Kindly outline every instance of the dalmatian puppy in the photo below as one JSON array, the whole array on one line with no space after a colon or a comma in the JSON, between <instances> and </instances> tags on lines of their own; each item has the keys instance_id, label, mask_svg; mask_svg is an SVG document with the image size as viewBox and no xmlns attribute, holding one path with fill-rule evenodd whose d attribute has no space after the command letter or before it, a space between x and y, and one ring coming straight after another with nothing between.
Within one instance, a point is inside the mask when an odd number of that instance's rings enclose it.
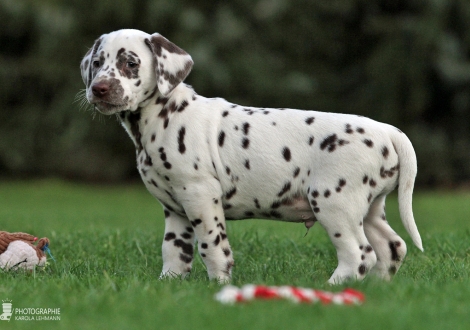
<instances>
[{"instance_id":1,"label":"dalmatian puppy","mask_svg":"<svg viewBox=\"0 0 470 330\"><path fill-rule=\"evenodd\" d=\"M183 82L194 65L190 55L158 33L152 35L136 30L120 30L100 36L81 62L81 74L86 87L86 100L104 115L116 114L136 146L137 166L143 181L150 193L160 201L164 209L165 231L162 249L163 265L161 276L185 276L191 271L195 243L207 269L209 278L224 282L230 281L234 261L226 230L226 220L253 218L278 220L304 224L309 229L317 220L327 232L337 251L338 265L328 282L335 284L352 279L362 280L370 271L387 280L398 271L407 251L404 240L395 233L385 219L385 198L398 185L399 210L403 224L417 247L422 250L422 242L412 214L412 195L417 168L416 156L409 140L399 129L360 116L289 109L254 108L233 104L219 98L204 98Z\"/></svg>"}]
</instances>

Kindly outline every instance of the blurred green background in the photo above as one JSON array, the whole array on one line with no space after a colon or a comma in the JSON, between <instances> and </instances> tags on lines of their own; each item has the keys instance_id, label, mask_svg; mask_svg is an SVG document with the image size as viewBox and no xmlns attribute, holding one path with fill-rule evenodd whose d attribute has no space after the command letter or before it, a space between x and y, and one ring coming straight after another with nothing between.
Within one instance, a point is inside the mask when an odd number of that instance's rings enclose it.
<instances>
[{"instance_id":1,"label":"blurred green background","mask_svg":"<svg viewBox=\"0 0 470 330\"><path fill-rule=\"evenodd\" d=\"M137 178L133 145L114 117L93 116L91 112L81 110L73 98L84 87L79 72L79 61L100 34L123 28L136 28L150 33L159 32L191 54L196 63L187 81L199 94L209 97L222 97L239 104L267 107L286 107L358 114L398 126L411 138L416 150L419 164L418 185L422 187L454 187L470 183L470 0L233 0L229 1L125 0L104 1L80 0L0 0L0 176L4 178L52 177L99 182L121 182Z\"/></svg>"}]
</instances>

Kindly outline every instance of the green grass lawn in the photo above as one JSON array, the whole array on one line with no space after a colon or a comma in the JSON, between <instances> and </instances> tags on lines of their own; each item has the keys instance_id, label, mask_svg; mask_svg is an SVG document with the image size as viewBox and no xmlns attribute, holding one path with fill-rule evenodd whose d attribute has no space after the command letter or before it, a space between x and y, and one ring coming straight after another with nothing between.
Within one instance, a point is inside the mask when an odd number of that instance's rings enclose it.
<instances>
[{"instance_id":1,"label":"green grass lawn","mask_svg":"<svg viewBox=\"0 0 470 330\"><path fill-rule=\"evenodd\" d=\"M157 280L162 265L161 252L164 224L161 208L141 184L126 186L100 186L73 184L50 180L44 181L0 183L0 230L29 232L39 237L48 236L51 241L51 250L56 260L45 269L31 274L0 272L0 300L11 299L14 308L60 308L60 321L0 321L0 329L32 328L42 329L333 329L468 329L470 322L470 194L465 192L417 192L414 199L415 217L423 239L424 254L413 246L399 219L396 198L390 197L387 204L387 217L392 226L408 243L408 254L402 267L392 282L383 282L370 278L360 282L331 288L325 283L337 265L335 251L321 226L315 224L306 237L304 225L265 221L241 221L228 223L228 232L236 263L233 273L233 284L240 286L249 283L273 285L293 285L333 291L339 291L348 286L364 292L367 300L362 306L297 305L287 301L259 301L233 306L222 305L212 298L221 286L208 280L200 256L196 257L191 276L185 280Z\"/></svg>"}]
</instances>

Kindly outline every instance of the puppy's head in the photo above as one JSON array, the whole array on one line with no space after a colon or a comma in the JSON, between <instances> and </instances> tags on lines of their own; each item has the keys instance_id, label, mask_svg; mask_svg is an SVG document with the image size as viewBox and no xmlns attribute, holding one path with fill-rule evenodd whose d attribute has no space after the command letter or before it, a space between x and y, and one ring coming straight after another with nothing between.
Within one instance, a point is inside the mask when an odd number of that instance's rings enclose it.
<instances>
[{"instance_id":1,"label":"puppy's head","mask_svg":"<svg viewBox=\"0 0 470 330\"><path fill-rule=\"evenodd\" d=\"M164 96L168 96L178 84L184 80L191 70L193 62L189 54L157 33L152 35L136 30L121 30L108 34L102 35L84 57L81 63L81 74L86 87L86 99L92 104L103 114L112 114L125 110L134 111L147 102L158 93Z\"/></svg>"}]
</instances>

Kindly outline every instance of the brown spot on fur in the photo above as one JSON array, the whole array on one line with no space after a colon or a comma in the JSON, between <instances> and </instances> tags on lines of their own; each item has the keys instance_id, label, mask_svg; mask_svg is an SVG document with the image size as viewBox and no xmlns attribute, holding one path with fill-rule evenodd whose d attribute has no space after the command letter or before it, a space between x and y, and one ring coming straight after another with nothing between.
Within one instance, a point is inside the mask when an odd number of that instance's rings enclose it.
<instances>
[{"instance_id":1,"label":"brown spot on fur","mask_svg":"<svg viewBox=\"0 0 470 330\"><path fill-rule=\"evenodd\" d=\"M366 266L363 264L361 264L358 269L359 274L364 275L366 272Z\"/></svg>"},{"instance_id":2,"label":"brown spot on fur","mask_svg":"<svg viewBox=\"0 0 470 330\"><path fill-rule=\"evenodd\" d=\"M389 151L387 147L385 145L382 149L382 154L385 159L387 159L389 154Z\"/></svg>"},{"instance_id":3,"label":"brown spot on fur","mask_svg":"<svg viewBox=\"0 0 470 330\"><path fill-rule=\"evenodd\" d=\"M373 146L373 142L369 139L365 139L364 141L363 139L363 143L364 143L370 148L374 147Z\"/></svg>"},{"instance_id":4,"label":"brown spot on fur","mask_svg":"<svg viewBox=\"0 0 470 330\"><path fill-rule=\"evenodd\" d=\"M397 247L399 247L401 245L400 242L396 241L398 242L389 242L389 247L391 251L391 258L393 261L397 261L397 262L401 260L399 255L398 254Z\"/></svg>"},{"instance_id":5,"label":"brown spot on fur","mask_svg":"<svg viewBox=\"0 0 470 330\"><path fill-rule=\"evenodd\" d=\"M291 159L291 152L289 148L288 147L284 147L282 151L282 153L284 158L288 163Z\"/></svg>"},{"instance_id":6,"label":"brown spot on fur","mask_svg":"<svg viewBox=\"0 0 470 330\"><path fill-rule=\"evenodd\" d=\"M287 183L286 183L282 189L278 194L277 196L280 197L283 195L291 189L291 183L289 182Z\"/></svg>"}]
</instances>

